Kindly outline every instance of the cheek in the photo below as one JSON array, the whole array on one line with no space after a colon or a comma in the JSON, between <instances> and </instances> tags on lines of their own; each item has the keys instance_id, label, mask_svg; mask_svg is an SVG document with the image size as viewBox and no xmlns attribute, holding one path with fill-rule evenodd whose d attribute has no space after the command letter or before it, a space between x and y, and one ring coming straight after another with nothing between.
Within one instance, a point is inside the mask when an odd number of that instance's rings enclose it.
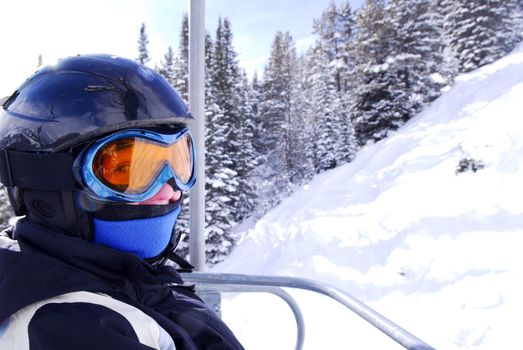
<instances>
[{"instance_id":1,"label":"cheek","mask_svg":"<svg viewBox=\"0 0 523 350\"><path fill-rule=\"evenodd\" d=\"M180 199L182 194L181 191L175 191L174 195L171 198L171 202L174 202Z\"/></svg>"},{"instance_id":2,"label":"cheek","mask_svg":"<svg viewBox=\"0 0 523 350\"><path fill-rule=\"evenodd\" d=\"M165 184L159 192L149 199L139 203L143 204L162 205L170 203L168 202L173 202L179 199L181 195L181 191L175 191L169 184Z\"/></svg>"},{"instance_id":3,"label":"cheek","mask_svg":"<svg viewBox=\"0 0 523 350\"><path fill-rule=\"evenodd\" d=\"M170 185L166 184L159 192L152 197L142 202L136 203L128 203L134 205L163 205L179 200L182 194L181 191L177 190L175 191Z\"/></svg>"}]
</instances>

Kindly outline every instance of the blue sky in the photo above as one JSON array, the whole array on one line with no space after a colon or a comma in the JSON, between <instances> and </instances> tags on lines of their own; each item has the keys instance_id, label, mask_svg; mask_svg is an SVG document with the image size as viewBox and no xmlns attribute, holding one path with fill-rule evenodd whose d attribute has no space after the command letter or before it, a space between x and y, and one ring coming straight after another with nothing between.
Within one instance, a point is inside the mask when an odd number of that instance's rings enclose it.
<instances>
[{"instance_id":1,"label":"blue sky","mask_svg":"<svg viewBox=\"0 0 523 350\"><path fill-rule=\"evenodd\" d=\"M141 22L145 23L150 42L149 50L153 60L150 65L158 64L170 45L177 49L182 17L188 10L189 0L97 0L83 1L61 0L19 0L2 3L0 30L2 34L3 50L0 60L0 97L8 95L36 69L39 54L47 65L59 58L81 53L108 53L133 58L137 57L137 39ZM298 51L304 51L313 40L312 33L313 18L318 18L332 0L206 0L206 28L214 36L219 16L230 18L232 25L234 46L239 55L239 62L251 76L256 69L260 74L267 60L275 32L289 30L295 39ZM350 0L353 9L358 8L364 0Z\"/></svg>"}]
</instances>

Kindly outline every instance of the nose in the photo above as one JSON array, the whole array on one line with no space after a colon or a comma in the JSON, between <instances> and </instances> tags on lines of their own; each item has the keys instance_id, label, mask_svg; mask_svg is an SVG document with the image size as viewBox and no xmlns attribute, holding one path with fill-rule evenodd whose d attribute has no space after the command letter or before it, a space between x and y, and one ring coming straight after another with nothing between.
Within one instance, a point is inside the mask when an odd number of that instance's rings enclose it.
<instances>
[{"instance_id":1,"label":"nose","mask_svg":"<svg viewBox=\"0 0 523 350\"><path fill-rule=\"evenodd\" d=\"M174 202L181 198L181 191L177 190L174 190L172 186L166 183L154 196L142 202L136 203L139 205L164 205L170 202Z\"/></svg>"}]
</instances>

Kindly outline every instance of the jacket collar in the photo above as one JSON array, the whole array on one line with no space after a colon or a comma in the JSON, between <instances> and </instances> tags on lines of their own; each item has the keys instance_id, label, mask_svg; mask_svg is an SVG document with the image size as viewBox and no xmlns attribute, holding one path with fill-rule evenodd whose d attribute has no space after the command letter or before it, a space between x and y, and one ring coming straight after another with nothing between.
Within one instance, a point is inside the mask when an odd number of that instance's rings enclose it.
<instances>
[{"instance_id":1,"label":"jacket collar","mask_svg":"<svg viewBox=\"0 0 523 350\"><path fill-rule=\"evenodd\" d=\"M172 283L182 283L181 278L174 268L167 266L155 267L134 255L122 252L54 231L25 219L20 219L13 230L13 240L4 236L0 241L3 248L12 247L8 249L0 249L0 311L0 321L22 308L35 302L66 293L80 290L105 293L118 296L132 302L147 304L158 302L158 298L164 298L171 292L163 286Z\"/></svg>"}]
</instances>

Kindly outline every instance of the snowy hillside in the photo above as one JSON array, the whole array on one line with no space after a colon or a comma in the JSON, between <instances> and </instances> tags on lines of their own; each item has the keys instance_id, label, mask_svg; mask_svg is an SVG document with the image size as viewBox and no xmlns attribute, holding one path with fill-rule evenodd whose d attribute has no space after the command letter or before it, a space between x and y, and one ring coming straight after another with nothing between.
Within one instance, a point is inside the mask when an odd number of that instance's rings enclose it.
<instances>
[{"instance_id":1,"label":"snowy hillside","mask_svg":"<svg viewBox=\"0 0 523 350\"><path fill-rule=\"evenodd\" d=\"M523 45L512 54L493 64L458 78L455 86L393 136L374 145L366 146L353 163L322 174L243 233L245 237L227 261L217 266L214 271L241 273L298 276L316 279L340 287L438 349L492 349L517 348L521 346L519 319L523 306L523 118ZM306 349L396 349L400 347L327 298L304 292L295 292L306 319ZM224 301L224 317L249 349L293 349L295 328L290 311L274 297L263 295L238 295Z\"/></svg>"}]
</instances>

